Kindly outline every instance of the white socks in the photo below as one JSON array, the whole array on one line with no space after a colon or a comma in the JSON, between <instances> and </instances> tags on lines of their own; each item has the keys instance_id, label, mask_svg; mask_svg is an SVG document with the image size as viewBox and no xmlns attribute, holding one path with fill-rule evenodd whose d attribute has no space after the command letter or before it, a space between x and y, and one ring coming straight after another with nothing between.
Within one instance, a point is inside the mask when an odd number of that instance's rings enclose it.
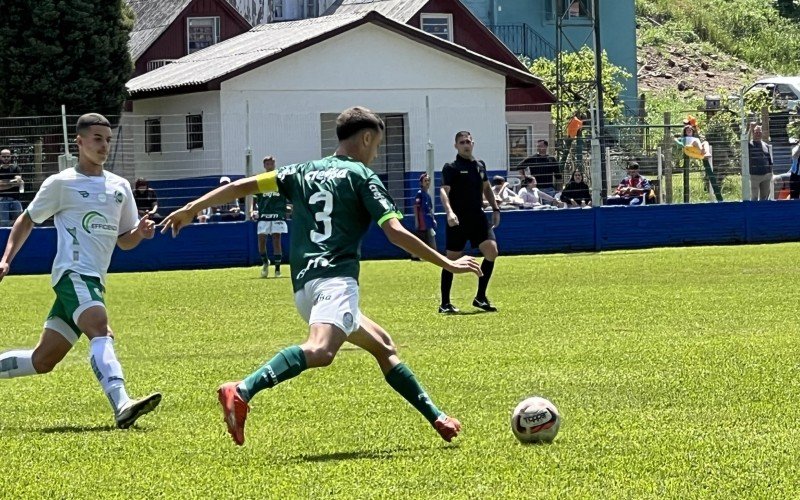
<instances>
[{"instance_id":1,"label":"white socks","mask_svg":"<svg viewBox=\"0 0 800 500\"><path fill-rule=\"evenodd\" d=\"M129 400L124 383L124 378L121 366L116 357L113 346L113 338L107 336L91 338L90 345L90 365L108 398L115 413L119 413L122 408Z\"/></svg>"},{"instance_id":2,"label":"white socks","mask_svg":"<svg viewBox=\"0 0 800 500\"><path fill-rule=\"evenodd\" d=\"M32 363L32 356L33 350L16 350L0 353L0 378L12 378L33 375L37 374Z\"/></svg>"}]
</instances>

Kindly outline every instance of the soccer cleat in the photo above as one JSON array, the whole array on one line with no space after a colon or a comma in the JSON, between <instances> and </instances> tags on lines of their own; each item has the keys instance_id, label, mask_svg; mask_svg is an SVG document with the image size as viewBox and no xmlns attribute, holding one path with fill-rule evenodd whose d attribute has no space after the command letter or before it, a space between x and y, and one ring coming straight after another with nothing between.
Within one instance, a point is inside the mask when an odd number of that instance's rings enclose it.
<instances>
[{"instance_id":1,"label":"soccer cleat","mask_svg":"<svg viewBox=\"0 0 800 500\"><path fill-rule=\"evenodd\" d=\"M269 275L269 265L267 264L263 264L262 267L260 276L262 277L260 278L267 278Z\"/></svg>"},{"instance_id":2,"label":"soccer cleat","mask_svg":"<svg viewBox=\"0 0 800 500\"><path fill-rule=\"evenodd\" d=\"M218 398L223 410L224 418L228 431L236 445L243 446L245 439L244 430L247 414L250 409L248 404L242 399L237 390L238 382L230 382L221 385L218 389Z\"/></svg>"},{"instance_id":3,"label":"soccer cleat","mask_svg":"<svg viewBox=\"0 0 800 500\"><path fill-rule=\"evenodd\" d=\"M439 306L438 311L439 313L444 314L455 314L461 312L456 307L449 303L445 304L443 304Z\"/></svg>"},{"instance_id":4,"label":"soccer cleat","mask_svg":"<svg viewBox=\"0 0 800 500\"><path fill-rule=\"evenodd\" d=\"M461 430L461 424L457 419L443 415L434 422L434 426L436 430L445 441L450 442L453 438L457 437Z\"/></svg>"},{"instance_id":5,"label":"soccer cleat","mask_svg":"<svg viewBox=\"0 0 800 500\"><path fill-rule=\"evenodd\" d=\"M487 312L497 312L498 310L496 307L492 306L488 299L480 300L476 297L473 301L472 305Z\"/></svg>"},{"instance_id":6,"label":"soccer cleat","mask_svg":"<svg viewBox=\"0 0 800 500\"><path fill-rule=\"evenodd\" d=\"M140 400L131 400L123 406L123 407L115 416L117 427L121 429L126 429L130 427L142 416L152 411L160 404L162 397L161 393L154 393Z\"/></svg>"},{"instance_id":7,"label":"soccer cleat","mask_svg":"<svg viewBox=\"0 0 800 500\"><path fill-rule=\"evenodd\" d=\"M275 277L278 278L282 277L281 276L281 273L279 269L278 271L277 268L275 272Z\"/></svg>"}]
</instances>

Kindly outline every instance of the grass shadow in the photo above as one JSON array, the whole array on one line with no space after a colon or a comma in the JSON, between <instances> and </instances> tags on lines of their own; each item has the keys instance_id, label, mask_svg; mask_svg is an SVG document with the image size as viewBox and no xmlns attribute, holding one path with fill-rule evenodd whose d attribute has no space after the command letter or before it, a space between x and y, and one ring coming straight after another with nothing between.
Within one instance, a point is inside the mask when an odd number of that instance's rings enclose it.
<instances>
[{"instance_id":1,"label":"grass shadow","mask_svg":"<svg viewBox=\"0 0 800 500\"><path fill-rule=\"evenodd\" d=\"M405 453L426 450L430 450L432 447L422 447L410 448L403 447L395 449L381 450L338 452L308 455L310 454L303 454L293 457L291 461L298 462L327 462L349 460L376 459L383 459L390 458ZM448 445L440 447L445 450L457 449L457 446L452 446Z\"/></svg>"},{"instance_id":2,"label":"grass shadow","mask_svg":"<svg viewBox=\"0 0 800 500\"><path fill-rule=\"evenodd\" d=\"M111 425L88 426L74 425L66 425L60 426L48 427L40 429L37 432L44 434L61 434L80 433L103 432L110 432L118 430L115 426Z\"/></svg>"}]
</instances>

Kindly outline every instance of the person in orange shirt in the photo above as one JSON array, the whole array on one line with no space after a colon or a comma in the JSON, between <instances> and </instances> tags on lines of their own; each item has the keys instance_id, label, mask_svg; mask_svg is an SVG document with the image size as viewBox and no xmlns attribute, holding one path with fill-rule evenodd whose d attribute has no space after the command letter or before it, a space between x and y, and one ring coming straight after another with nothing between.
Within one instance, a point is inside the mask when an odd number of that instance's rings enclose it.
<instances>
[{"instance_id":1,"label":"person in orange shirt","mask_svg":"<svg viewBox=\"0 0 800 500\"><path fill-rule=\"evenodd\" d=\"M565 164L573 145L577 141L575 167L581 166L583 162L582 147L580 136L582 131L583 123L583 117L581 113L576 111L568 123L566 129L567 138L564 141L564 145L559 163L564 171Z\"/></svg>"}]
</instances>

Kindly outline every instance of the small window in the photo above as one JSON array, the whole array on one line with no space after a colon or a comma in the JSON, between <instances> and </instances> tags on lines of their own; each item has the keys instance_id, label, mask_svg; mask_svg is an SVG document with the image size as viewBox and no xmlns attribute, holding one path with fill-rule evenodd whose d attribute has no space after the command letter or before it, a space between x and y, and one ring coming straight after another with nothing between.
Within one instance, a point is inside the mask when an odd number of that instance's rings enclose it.
<instances>
[{"instance_id":1,"label":"small window","mask_svg":"<svg viewBox=\"0 0 800 500\"><path fill-rule=\"evenodd\" d=\"M509 170L512 169L524 159L531 155L533 149L532 145L533 127L529 125L509 125L507 133L508 145L508 160Z\"/></svg>"},{"instance_id":2,"label":"small window","mask_svg":"<svg viewBox=\"0 0 800 500\"><path fill-rule=\"evenodd\" d=\"M203 148L203 130L202 115L188 115L186 118L186 131L187 149L190 150Z\"/></svg>"},{"instance_id":3,"label":"small window","mask_svg":"<svg viewBox=\"0 0 800 500\"><path fill-rule=\"evenodd\" d=\"M453 42L452 25L452 14L421 14L421 29L426 32L433 35L448 41Z\"/></svg>"},{"instance_id":4,"label":"small window","mask_svg":"<svg viewBox=\"0 0 800 500\"><path fill-rule=\"evenodd\" d=\"M284 0L273 0L273 20L280 20L284 19L285 15L284 10Z\"/></svg>"},{"instance_id":5,"label":"small window","mask_svg":"<svg viewBox=\"0 0 800 500\"><path fill-rule=\"evenodd\" d=\"M187 41L188 53L190 54L215 44L219 41L220 21L220 17L201 17L197 18L189 18L187 28Z\"/></svg>"},{"instance_id":6,"label":"small window","mask_svg":"<svg viewBox=\"0 0 800 500\"><path fill-rule=\"evenodd\" d=\"M150 119L145 121L145 149L146 153L157 153L162 151L161 142L161 124L160 119Z\"/></svg>"}]
</instances>

